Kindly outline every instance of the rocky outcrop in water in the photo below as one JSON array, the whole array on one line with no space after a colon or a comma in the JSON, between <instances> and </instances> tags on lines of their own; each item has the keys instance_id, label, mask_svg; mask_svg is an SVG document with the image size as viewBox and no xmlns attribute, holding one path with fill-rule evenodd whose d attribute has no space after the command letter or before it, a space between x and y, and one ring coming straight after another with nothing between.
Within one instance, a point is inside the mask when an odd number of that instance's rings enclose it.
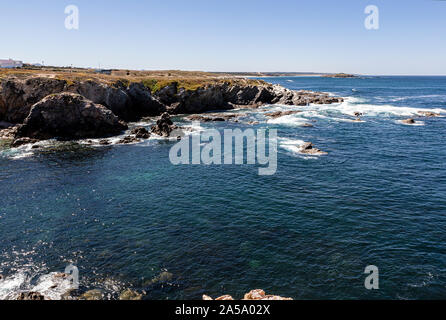
<instances>
[{"instance_id":1,"label":"rocky outcrop in water","mask_svg":"<svg viewBox=\"0 0 446 320\"><path fill-rule=\"evenodd\" d=\"M68 139L93 138L109 136L118 134L127 128L127 125L123 124L116 115L108 109L101 105L96 104L80 95L71 93L62 93L48 96L32 106L31 110L23 125L19 126L16 134L16 138L26 137L36 139L47 139L51 138Z\"/></svg>"},{"instance_id":2,"label":"rocky outcrop in water","mask_svg":"<svg viewBox=\"0 0 446 320\"><path fill-rule=\"evenodd\" d=\"M328 153L316 148L315 148L313 144L310 142L303 144L300 149L300 152L304 154L315 155L325 155Z\"/></svg>"},{"instance_id":3,"label":"rocky outcrop in water","mask_svg":"<svg viewBox=\"0 0 446 320\"><path fill-rule=\"evenodd\" d=\"M441 114L428 111L418 111L418 113L420 116L427 117L440 117L441 115Z\"/></svg>"},{"instance_id":4,"label":"rocky outcrop in water","mask_svg":"<svg viewBox=\"0 0 446 320\"><path fill-rule=\"evenodd\" d=\"M236 121L236 119L241 115L233 114L213 114L209 115L205 115L207 116L201 115L193 115L186 118L191 121L208 122L222 122L232 120Z\"/></svg>"},{"instance_id":5,"label":"rocky outcrop in water","mask_svg":"<svg viewBox=\"0 0 446 320\"><path fill-rule=\"evenodd\" d=\"M402 123L412 125L416 123L416 121L412 118L408 118L410 119L401 120Z\"/></svg>"},{"instance_id":6,"label":"rocky outcrop in water","mask_svg":"<svg viewBox=\"0 0 446 320\"><path fill-rule=\"evenodd\" d=\"M174 114L184 113L188 114L219 110L225 110L242 107L249 107L254 108L266 104L283 104L290 105L305 106L311 103L324 104L338 103L343 102L343 98L332 97L325 93L312 92L306 91L295 91L289 90L279 85L271 85L267 84L259 85L232 85L228 83L211 85L192 91L190 90L178 89L176 84L172 84L157 92L156 95L162 103L166 104L168 112Z\"/></svg>"},{"instance_id":7,"label":"rocky outcrop in water","mask_svg":"<svg viewBox=\"0 0 446 320\"><path fill-rule=\"evenodd\" d=\"M174 125L168 113L164 113L157 122L155 126L152 127L151 132L155 134L164 137L168 137L171 135L172 131L178 128L178 127Z\"/></svg>"},{"instance_id":8,"label":"rocky outcrop in water","mask_svg":"<svg viewBox=\"0 0 446 320\"><path fill-rule=\"evenodd\" d=\"M286 298L278 296L272 295L267 295L264 290L258 289L251 291L244 296L243 300L255 300L259 301L272 300L294 300L291 298ZM229 295L225 295L215 299L217 301L228 301L233 300L235 299L231 296ZM212 298L206 295L203 295L203 300L213 300Z\"/></svg>"},{"instance_id":9,"label":"rocky outcrop in water","mask_svg":"<svg viewBox=\"0 0 446 320\"><path fill-rule=\"evenodd\" d=\"M292 91L278 85L272 85L265 83L256 85L248 84L233 84L229 82L206 85L195 90L186 90L173 83L152 94L150 90L141 83L124 84L121 80L109 85L96 80L75 81L68 83L67 81L48 77L31 77L25 80L10 78L2 81L0 88L0 121L6 121L12 123L22 123L29 114L32 106L49 95L65 92L76 93L95 103L103 106L109 109L122 120L136 120L146 116L158 116L167 111L171 114L177 114L181 113L194 114L217 110L226 110L241 107L249 107L254 108L264 104L306 105L310 103L323 104L343 102L342 98L332 97L325 93L302 91Z\"/></svg>"}]
</instances>

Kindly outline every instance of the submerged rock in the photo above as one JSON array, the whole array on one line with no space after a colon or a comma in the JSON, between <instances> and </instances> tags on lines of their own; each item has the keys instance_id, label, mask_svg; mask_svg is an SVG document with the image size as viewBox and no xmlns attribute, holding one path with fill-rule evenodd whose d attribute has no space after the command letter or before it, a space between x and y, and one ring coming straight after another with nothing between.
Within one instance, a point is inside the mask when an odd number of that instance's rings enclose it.
<instances>
[{"instance_id":1,"label":"submerged rock","mask_svg":"<svg viewBox=\"0 0 446 320\"><path fill-rule=\"evenodd\" d=\"M90 301L97 300L95 301L104 299L103 298L103 294L101 290L97 289L93 289L86 292L79 297L79 300L92 300Z\"/></svg>"},{"instance_id":2,"label":"submerged rock","mask_svg":"<svg viewBox=\"0 0 446 320\"><path fill-rule=\"evenodd\" d=\"M127 289L127 290L121 293L119 297L119 300L124 300L128 301L133 300L141 300L143 295L129 289Z\"/></svg>"},{"instance_id":3,"label":"submerged rock","mask_svg":"<svg viewBox=\"0 0 446 320\"><path fill-rule=\"evenodd\" d=\"M149 284L167 283L168 282L172 281L173 277L173 274L167 271L163 271L157 276L151 280L150 279Z\"/></svg>"},{"instance_id":4,"label":"submerged rock","mask_svg":"<svg viewBox=\"0 0 446 320\"><path fill-rule=\"evenodd\" d=\"M52 138L69 139L94 138L115 135L127 129L127 125L120 121L116 115L108 109L101 105L95 103L77 94L66 93L50 95L34 105L31 110L23 125L18 128L16 138L27 137L37 139L47 139Z\"/></svg>"}]
</instances>

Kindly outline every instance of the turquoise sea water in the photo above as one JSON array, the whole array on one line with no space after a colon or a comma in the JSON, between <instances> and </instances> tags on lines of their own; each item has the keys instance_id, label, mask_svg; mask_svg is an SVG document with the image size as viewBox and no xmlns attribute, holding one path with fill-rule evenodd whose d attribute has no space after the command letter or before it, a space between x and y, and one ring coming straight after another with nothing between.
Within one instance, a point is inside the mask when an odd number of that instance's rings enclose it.
<instances>
[{"instance_id":1,"label":"turquoise sea water","mask_svg":"<svg viewBox=\"0 0 446 320\"><path fill-rule=\"evenodd\" d=\"M64 270L67 264L74 263L80 269L81 291L100 288L112 298L128 287L145 292L145 299L200 299L202 294L214 296L229 294L238 297L252 289L261 288L269 293L301 299L409 299L446 298L446 118L421 118L416 126L405 125L398 121L415 116L419 110L427 109L446 114L446 77L378 77L349 79L297 78L265 78L289 88L324 91L349 98L343 104L300 107L270 106L257 110L240 110L243 116L238 123L205 123L202 128L277 128L279 137L278 170L274 176L258 176L256 166L223 165L219 166L190 165L174 166L169 162L169 150L175 142L155 139L137 145L98 147L69 144L55 147L50 143L40 150L21 149L0 151L0 272L9 282L0 283L0 294L3 298L14 291L31 287L42 274ZM377 265L380 271L380 289L372 292L364 288L364 270L367 265ZM329 153L320 157L310 157L299 154L297 148L304 140ZM263 115L268 110L304 110L299 114L269 120ZM173 276L164 282L151 281L166 269ZM353 112L361 112L363 122L353 122ZM301 127L305 122L314 124L314 128Z\"/></svg>"}]
</instances>

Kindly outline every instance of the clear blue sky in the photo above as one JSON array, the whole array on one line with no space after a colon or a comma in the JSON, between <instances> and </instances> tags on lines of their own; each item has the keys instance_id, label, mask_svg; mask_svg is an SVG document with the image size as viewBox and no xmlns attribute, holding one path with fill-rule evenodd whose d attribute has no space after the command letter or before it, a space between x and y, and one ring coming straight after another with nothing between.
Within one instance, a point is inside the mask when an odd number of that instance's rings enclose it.
<instances>
[{"instance_id":1,"label":"clear blue sky","mask_svg":"<svg viewBox=\"0 0 446 320\"><path fill-rule=\"evenodd\" d=\"M70 65L91 67L118 68L139 69L173 69L219 71L286 71L343 72L369 74L436 74L446 75L446 1L422 0L246 0L166 0L162 1L142 0L71 0L16 0L12 1L0 0L0 25L1 29L0 58L13 58L31 62L44 62L48 65ZM78 5L80 12L80 29L76 31L64 29L65 7L71 4ZM380 10L380 29L371 31L364 28L365 7L370 4L377 5Z\"/></svg>"}]
</instances>

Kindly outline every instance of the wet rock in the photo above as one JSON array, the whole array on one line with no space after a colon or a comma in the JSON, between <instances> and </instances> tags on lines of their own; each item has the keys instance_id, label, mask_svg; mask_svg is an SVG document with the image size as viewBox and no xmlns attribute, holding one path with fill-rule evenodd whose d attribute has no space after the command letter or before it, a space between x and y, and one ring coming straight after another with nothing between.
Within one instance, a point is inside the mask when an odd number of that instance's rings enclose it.
<instances>
[{"instance_id":1,"label":"wet rock","mask_svg":"<svg viewBox=\"0 0 446 320\"><path fill-rule=\"evenodd\" d=\"M245 293L244 300L259 300L263 299L266 295L264 291L260 289L255 289L257 290L253 290L246 294Z\"/></svg>"},{"instance_id":2,"label":"wet rock","mask_svg":"<svg viewBox=\"0 0 446 320\"><path fill-rule=\"evenodd\" d=\"M45 300L45 297L41 294L37 292L22 292L17 298L17 300L21 300L22 301L26 300L41 301Z\"/></svg>"},{"instance_id":3,"label":"wet rock","mask_svg":"<svg viewBox=\"0 0 446 320\"><path fill-rule=\"evenodd\" d=\"M264 291L260 289L256 289L249 292L249 293L245 294L243 300L251 300L249 301L255 300L259 301L260 300L294 300L291 298L286 298L278 296L272 295L267 295ZM224 295L214 300L217 300L222 301L227 300L234 300L232 296L228 295ZM204 295L203 296L203 300L213 300L210 296Z\"/></svg>"},{"instance_id":4,"label":"wet rock","mask_svg":"<svg viewBox=\"0 0 446 320\"><path fill-rule=\"evenodd\" d=\"M401 122L405 124L409 124L411 125L416 123L416 121L414 119L410 118L408 119L402 120Z\"/></svg>"},{"instance_id":5,"label":"wet rock","mask_svg":"<svg viewBox=\"0 0 446 320\"><path fill-rule=\"evenodd\" d=\"M79 300L92 300L90 301L96 300L96 301L104 299L103 298L103 294L101 290L97 289L93 289L86 292L79 297Z\"/></svg>"},{"instance_id":6,"label":"wet rock","mask_svg":"<svg viewBox=\"0 0 446 320\"><path fill-rule=\"evenodd\" d=\"M21 138L19 138L14 140L11 146L14 148L16 148L26 144L33 144L39 141L39 140L31 138L25 137Z\"/></svg>"},{"instance_id":7,"label":"wet rock","mask_svg":"<svg viewBox=\"0 0 446 320\"><path fill-rule=\"evenodd\" d=\"M173 130L177 129L177 126L174 125L168 113L164 113L157 122L156 125L151 128L152 133L156 134L163 137L169 137Z\"/></svg>"},{"instance_id":8,"label":"wet rock","mask_svg":"<svg viewBox=\"0 0 446 320\"><path fill-rule=\"evenodd\" d=\"M320 150L321 149L314 148L313 144L310 142L308 142L301 146L300 151L300 152L304 154L317 155L324 155L329 154Z\"/></svg>"},{"instance_id":9,"label":"wet rock","mask_svg":"<svg viewBox=\"0 0 446 320\"><path fill-rule=\"evenodd\" d=\"M67 93L63 93L48 96L32 106L31 110L23 125L19 126L16 136L17 138L26 137L37 139L47 139L52 138L69 139L92 138L114 135L118 134L127 128L127 125L121 122L116 115L108 109L101 105L95 103L77 94Z\"/></svg>"},{"instance_id":10,"label":"wet rock","mask_svg":"<svg viewBox=\"0 0 446 320\"><path fill-rule=\"evenodd\" d=\"M127 290L121 293L119 297L119 300L124 300L128 301L133 300L141 300L143 295L129 289L127 289Z\"/></svg>"},{"instance_id":11,"label":"wet rock","mask_svg":"<svg viewBox=\"0 0 446 320\"><path fill-rule=\"evenodd\" d=\"M117 142L120 144L129 144L136 143L140 141L138 138L131 136L127 136Z\"/></svg>"},{"instance_id":12,"label":"wet rock","mask_svg":"<svg viewBox=\"0 0 446 320\"><path fill-rule=\"evenodd\" d=\"M99 141L100 146L101 145L105 145L103 146L108 145L109 145L112 143L107 140L103 139Z\"/></svg>"},{"instance_id":13,"label":"wet rock","mask_svg":"<svg viewBox=\"0 0 446 320\"><path fill-rule=\"evenodd\" d=\"M131 133L133 136L134 134L136 138L143 139L148 139L150 138L150 134L148 130L146 128L142 127L138 127L133 129L132 128Z\"/></svg>"},{"instance_id":14,"label":"wet rock","mask_svg":"<svg viewBox=\"0 0 446 320\"><path fill-rule=\"evenodd\" d=\"M193 115L186 118L191 121L210 122L222 122L230 120L238 117L238 115L233 114L230 114L226 115L211 116Z\"/></svg>"},{"instance_id":15,"label":"wet rock","mask_svg":"<svg viewBox=\"0 0 446 320\"><path fill-rule=\"evenodd\" d=\"M219 297L214 300L218 301L230 301L234 300L232 296L228 295L224 295L224 296Z\"/></svg>"},{"instance_id":16,"label":"wet rock","mask_svg":"<svg viewBox=\"0 0 446 320\"><path fill-rule=\"evenodd\" d=\"M167 283L171 282L173 279L173 274L167 271L163 271L157 276L150 280L145 282L144 285L148 286L150 285L154 285L158 284Z\"/></svg>"},{"instance_id":17,"label":"wet rock","mask_svg":"<svg viewBox=\"0 0 446 320\"><path fill-rule=\"evenodd\" d=\"M290 115L301 113L303 111L297 110L293 111L280 111L268 113L264 114L267 116L274 119L285 116Z\"/></svg>"},{"instance_id":18,"label":"wet rock","mask_svg":"<svg viewBox=\"0 0 446 320\"><path fill-rule=\"evenodd\" d=\"M425 117L440 117L441 115L441 114L428 111L418 111L418 114Z\"/></svg>"}]
</instances>

